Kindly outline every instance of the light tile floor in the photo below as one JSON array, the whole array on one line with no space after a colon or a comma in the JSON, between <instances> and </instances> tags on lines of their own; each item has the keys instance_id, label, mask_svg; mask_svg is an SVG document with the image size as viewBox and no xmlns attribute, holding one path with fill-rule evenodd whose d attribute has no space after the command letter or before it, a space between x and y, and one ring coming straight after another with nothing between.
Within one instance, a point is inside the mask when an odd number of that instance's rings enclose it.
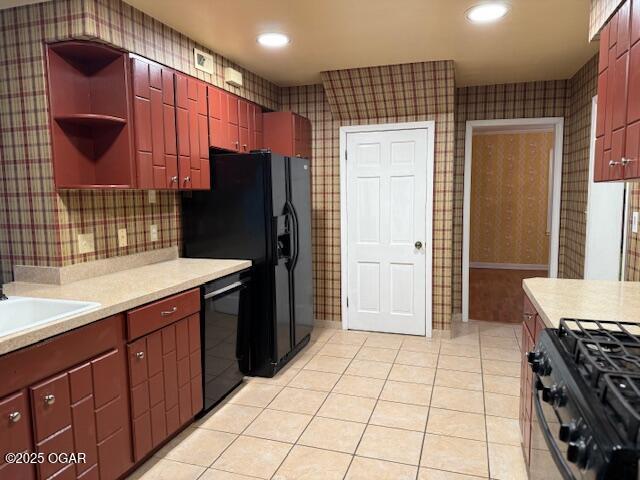
<instances>
[{"instance_id":1,"label":"light tile floor","mask_svg":"<svg viewBox=\"0 0 640 480\"><path fill-rule=\"evenodd\" d=\"M190 480L313 479L465 480L480 479L515 480L527 478L520 443L518 420L519 394L520 326L481 322L455 325L452 339L427 339L418 337L315 328L311 343L274 379L250 378L213 411L180 434L137 471L131 478L150 480Z\"/></svg>"}]
</instances>

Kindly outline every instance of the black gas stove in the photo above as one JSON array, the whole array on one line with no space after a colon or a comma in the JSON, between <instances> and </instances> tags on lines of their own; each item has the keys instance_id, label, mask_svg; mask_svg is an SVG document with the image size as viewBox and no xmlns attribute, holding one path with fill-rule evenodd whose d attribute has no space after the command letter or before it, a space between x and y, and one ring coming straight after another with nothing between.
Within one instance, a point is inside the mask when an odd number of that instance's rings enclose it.
<instances>
[{"instance_id":1,"label":"black gas stove","mask_svg":"<svg viewBox=\"0 0 640 480\"><path fill-rule=\"evenodd\" d=\"M534 374L534 405L530 473L531 479L591 479L614 480L639 479L638 461L640 457L640 328L634 323L623 322L562 319L558 329L547 329L542 332L535 350L527 355Z\"/></svg>"}]
</instances>

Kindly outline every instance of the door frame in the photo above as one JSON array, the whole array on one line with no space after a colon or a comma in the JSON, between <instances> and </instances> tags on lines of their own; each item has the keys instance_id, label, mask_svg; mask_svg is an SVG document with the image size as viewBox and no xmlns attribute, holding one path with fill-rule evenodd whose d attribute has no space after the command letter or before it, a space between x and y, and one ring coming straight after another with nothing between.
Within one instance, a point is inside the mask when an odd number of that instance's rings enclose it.
<instances>
[{"instance_id":1,"label":"door frame","mask_svg":"<svg viewBox=\"0 0 640 480\"><path fill-rule=\"evenodd\" d=\"M434 186L435 148L435 120L414 122L354 125L340 127L340 167L339 171L340 179L340 211L341 217L340 221L341 239L340 251L341 257L341 306L342 326L343 330L349 330L349 319L347 303L348 283L348 248L347 225L347 168L346 164L347 134L367 132L421 129L427 129L427 179L427 190L425 212L430 213L426 218L425 227L425 245L430 245L431 247L425 257L425 272L427 284L431 290L425 293L425 335L430 338L432 334L433 314L432 310L433 298L433 218Z\"/></svg>"},{"instance_id":2,"label":"door frame","mask_svg":"<svg viewBox=\"0 0 640 480\"><path fill-rule=\"evenodd\" d=\"M551 228L549 258L549 278L556 278L558 274L558 269L560 234L560 210L561 202L564 117L543 117L539 118L527 118L466 121L464 161L463 231L462 252L462 320L466 323L469 319L469 262L471 189L472 146L473 134L478 131L503 130L507 132L531 130L552 129L554 134L553 183L551 213Z\"/></svg>"}]
</instances>

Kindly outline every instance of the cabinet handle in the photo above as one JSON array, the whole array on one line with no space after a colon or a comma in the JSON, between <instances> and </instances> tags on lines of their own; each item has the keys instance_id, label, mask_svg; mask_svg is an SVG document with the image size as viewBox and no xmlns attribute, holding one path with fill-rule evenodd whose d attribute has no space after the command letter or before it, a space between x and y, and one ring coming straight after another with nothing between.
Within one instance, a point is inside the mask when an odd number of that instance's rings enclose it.
<instances>
[{"instance_id":1,"label":"cabinet handle","mask_svg":"<svg viewBox=\"0 0 640 480\"><path fill-rule=\"evenodd\" d=\"M160 312L161 316L167 316L172 314L176 312L177 310L177 306L173 306L170 310L166 311L162 311Z\"/></svg>"},{"instance_id":2,"label":"cabinet handle","mask_svg":"<svg viewBox=\"0 0 640 480\"><path fill-rule=\"evenodd\" d=\"M242 144L242 147L246 150L248 145L246 144Z\"/></svg>"},{"instance_id":3,"label":"cabinet handle","mask_svg":"<svg viewBox=\"0 0 640 480\"><path fill-rule=\"evenodd\" d=\"M186 184L190 182L191 180L190 176L186 176L183 180L184 184Z\"/></svg>"},{"instance_id":4,"label":"cabinet handle","mask_svg":"<svg viewBox=\"0 0 640 480\"><path fill-rule=\"evenodd\" d=\"M302 157L301 154L296 154L297 159L298 158L301 158Z\"/></svg>"},{"instance_id":5,"label":"cabinet handle","mask_svg":"<svg viewBox=\"0 0 640 480\"><path fill-rule=\"evenodd\" d=\"M172 177L171 178L171 183L178 183L178 176L174 176Z\"/></svg>"},{"instance_id":6,"label":"cabinet handle","mask_svg":"<svg viewBox=\"0 0 640 480\"><path fill-rule=\"evenodd\" d=\"M526 313L522 315L524 316L523 317L527 320L531 320L533 317L533 315L531 314Z\"/></svg>"},{"instance_id":7,"label":"cabinet handle","mask_svg":"<svg viewBox=\"0 0 640 480\"><path fill-rule=\"evenodd\" d=\"M611 160L609 162L609 167L612 167L617 165L621 165L624 164L620 161L617 161Z\"/></svg>"},{"instance_id":8,"label":"cabinet handle","mask_svg":"<svg viewBox=\"0 0 640 480\"><path fill-rule=\"evenodd\" d=\"M44 403L49 406L54 404L55 402L55 396L52 394L48 394L44 396Z\"/></svg>"},{"instance_id":9,"label":"cabinet handle","mask_svg":"<svg viewBox=\"0 0 640 480\"><path fill-rule=\"evenodd\" d=\"M621 163L624 167L625 166L628 164L636 161L636 159L630 159L622 157Z\"/></svg>"},{"instance_id":10,"label":"cabinet handle","mask_svg":"<svg viewBox=\"0 0 640 480\"><path fill-rule=\"evenodd\" d=\"M9 415L9 418L10 422L15 423L17 423L21 418L21 413L17 411L13 412L12 411Z\"/></svg>"},{"instance_id":11,"label":"cabinet handle","mask_svg":"<svg viewBox=\"0 0 640 480\"><path fill-rule=\"evenodd\" d=\"M236 147L239 146L239 141L235 141L234 144Z\"/></svg>"},{"instance_id":12,"label":"cabinet handle","mask_svg":"<svg viewBox=\"0 0 640 480\"><path fill-rule=\"evenodd\" d=\"M135 354L137 359L144 359L145 356L144 351L140 351Z\"/></svg>"}]
</instances>

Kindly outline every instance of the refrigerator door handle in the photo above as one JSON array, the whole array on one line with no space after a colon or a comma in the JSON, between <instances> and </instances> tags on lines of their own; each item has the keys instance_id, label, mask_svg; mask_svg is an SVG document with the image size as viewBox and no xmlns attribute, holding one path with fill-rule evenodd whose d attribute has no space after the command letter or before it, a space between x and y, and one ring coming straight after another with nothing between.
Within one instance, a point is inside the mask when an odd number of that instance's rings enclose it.
<instances>
[{"instance_id":1,"label":"refrigerator door handle","mask_svg":"<svg viewBox=\"0 0 640 480\"><path fill-rule=\"evenodd\" d=\"M290 269L293 269L297 263L299 250L298 245L299 237L298 233L299 226L298 217L295 208L291 202L287 201L287 205L292 219L292 235L291 242L292 240Z\"/></svg>"}]
</instances>

